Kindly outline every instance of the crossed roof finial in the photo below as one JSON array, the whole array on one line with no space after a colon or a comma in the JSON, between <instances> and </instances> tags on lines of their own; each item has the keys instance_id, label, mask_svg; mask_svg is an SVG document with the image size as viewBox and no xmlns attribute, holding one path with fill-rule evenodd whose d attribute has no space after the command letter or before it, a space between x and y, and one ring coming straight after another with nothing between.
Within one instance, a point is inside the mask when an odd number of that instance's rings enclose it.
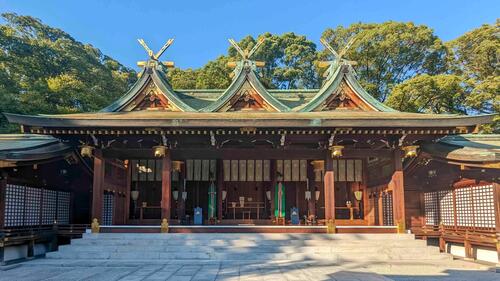
<instances>
[{"instance_id":1,"label":"crossed roof finial","mask_svg":"<svg viewBox=\"0 0 500 281\"><path fill-rule=\"evenodd\" d=\"M152 65L158 63L158 62L162 64L166 67L173 67L174 63L170 61L168 61L160 62L159 59L162 55L170 46L173 43L174 39L170 38L162 47L156 54L151 50L143 39L138 39L138 41L141 45L146 51L148 53L149 59L148 61L139 61L137 64L138 66L143 67L150 65Z\"/></svg>"},{"instance_id":2,"label":"crossed roof finial","mask_svg":"<svg viewBox=\"0 0 500 281\"><path fill-rule=\"evenodd\" d=\"M249 61L252 56L258 49L266 39L267 38L261 37L253 47L253 48L249 50L247 48L246 50L242 50L240 46L238 44L234 39L228 39L230 43L236 50L240 55L242 57L242 61ZM263 67L266 63L262 61L252 61L255 66L258 67ZM234 62L228 62L228 66L231 67L236 67L238 63L233 61Z\"/></svg>"},{"instance_id":3,"label":"crossed roof finial","mask_svg":"<svg viewBox=\"0 0 500 281\"><path fill-rule=\"evenodd\" d=\"M319 67L329 67L329 69L324 73L324 77L328 77L332 75L335 69L339 66L344 64L351 65L356 65L357 63L356 61L352 61L344 59L343 57L347 52L352 45L356 40L357 38L356 37L352 37L340 52L338 54L335 50L325 39L321 38L320 41L325 47L325 48L331 52L334 57L334 60L330 61L323 61L319 62Z\"/></svg>"}]
</instances>

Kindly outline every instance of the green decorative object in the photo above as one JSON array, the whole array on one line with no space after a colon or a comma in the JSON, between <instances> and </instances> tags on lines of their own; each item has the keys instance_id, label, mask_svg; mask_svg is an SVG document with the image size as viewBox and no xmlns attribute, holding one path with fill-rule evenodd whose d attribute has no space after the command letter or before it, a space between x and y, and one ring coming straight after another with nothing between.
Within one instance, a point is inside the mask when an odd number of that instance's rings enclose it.
<instances>
[{"instance_id":1,"label":"green decorative object","mask_svg":"<svg viewBox=\"0 0 500 281\"><path fill-rule=\"evenodd\" d=\"M274 201L275 205L274 216L277 218L284 218L286 214L286 208L285 203L286 205L285 188L285 187L281 182L276 185L275 190L275 196Z\"/></svg>"},{"instance_id":2,"label":"green decorative object","mask_svg":"<svg viewBox=\"0 0 500 281\"><path fill-rule=\"evenodd\" d=\"M208 193L209 197L208 204L208 218L211 219L216 217L216 192L215 188L216 189L215 185L213 181L212 180L209 187L209 191Z\"/></svg>"}]
</instances>

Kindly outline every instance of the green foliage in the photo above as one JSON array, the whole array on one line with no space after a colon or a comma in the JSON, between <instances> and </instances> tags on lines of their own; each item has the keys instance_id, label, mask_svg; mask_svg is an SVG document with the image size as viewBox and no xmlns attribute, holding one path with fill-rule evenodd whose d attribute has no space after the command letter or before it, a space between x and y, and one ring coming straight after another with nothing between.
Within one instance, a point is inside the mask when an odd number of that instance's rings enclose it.
<instances>
[{"instance_id":1,"label":"green foliage","mask_svg":"<svg viewBox=\"0 0 500 281\"><path fill-rule=\"evenodd\" d=\"M464 107L464 102L467 96L467 88L464 84L461 77L456 75L443 74L435 75L422 74L398 84L393 90L387 101L388 105L400 111L412 112L435 113L441 114L444 113L458 113L463 114L467 113Z\"/></svg>"},{"instance_id":2,"label":"green foliage","mask_svg":"<svg viewBox=\"0 0 500 281\"><path fill-rule=\"evenodd\" d=\"M27 16L20 16L10 13L2 14L5 24L0 25L0 94L2 98L0 102L0 112L8 112L29 114L48 113L65 113L89 111L95 111L107 105L124 93L136 79L136 73L109 57L104 55L97 49L89 45L85 45L77 41L64 31L44 25L40 20ZM0 121L0 130L5 131L13 130L2 117Z\"/></svg>"},{"instance_id":3,"label":"green foliage","mask_svg":"<svg viewBox=\"0 0 500 281\"><path fill-rule=\"evenodd\" d=\"M347 59L357 62L356 70L363 85L372 95L382 101L386 100L394 86L410 78L420 74L435 74L443 72L446 65L446 48L429 27L422 25L415 25L410 22L406 23L389 21L381 24L355 23L346 28L341 26L334 29L330 28L324 31L322 37L331 44L334 49L341 50L354 35L357 39L346 54ZM321 57L328 57L329 53L325 51Z\"/></svg>"}]
</instances>

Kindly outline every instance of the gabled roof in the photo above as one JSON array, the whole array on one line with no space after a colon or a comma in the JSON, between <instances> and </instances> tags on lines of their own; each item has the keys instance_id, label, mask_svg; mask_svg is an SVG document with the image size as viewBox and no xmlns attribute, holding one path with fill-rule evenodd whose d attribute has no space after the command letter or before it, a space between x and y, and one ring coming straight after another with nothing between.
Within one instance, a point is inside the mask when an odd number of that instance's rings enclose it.
<instances>
[{"instance_id":1,"label":"gabled roof","mask_svg":"<svg viewBox=\"0 0 500 281\"><path fill-rule=\"evenodd\" d=\"M197 111L185 103L172 88L166 78L161 65L158 65L153 67L147 67L141 72L140 77L127 93L107 107L101 110L103 112L108 112L131 111L131 107L139 104L140 100L147 97L147 93L145 93L148 87L154 87L156 95L161 95L175 111Z\"/></svg>"},{"instance_id":2,"label":"gabled roof","mask_svg":"<svg viewBox=\"0 0 500 281\"><path fill-rule=\"evenodd\" d=\"M235 77L230 85L222 94L218 99L209 105L199 110L202 112L209 112L228 111L231 106L230 104L231 100L237 98L238 96L246 94L244 90L245 86L254 90L252 92L264 101L271 111L285 112L291 110L279 101L279 100L269 93L256 76L254 69L253 61L245 60L239 62L237 67L235 70Z\"/></svg>"},{"instance_id":3,"label":"gabled roof","mask_svg":"<svg viewBox=\"0 0 500 281\"><path fill-rule=\"evenodd\" d=\"M348 88L349 87L351 96L347 96L347 98L360 100L358 106L361 109L385 112L393 112L397 111L380 102L364 90L364 89L359 83L354 74L354 71L350 65L341 65L334 70L335 72L328 78L323 86L312 100L298 108L296 111L307 112L321 110L320 108L330 99L342 94L341 91L344 90L342 83L344 82Z\"/></svg>"}]
</instances>

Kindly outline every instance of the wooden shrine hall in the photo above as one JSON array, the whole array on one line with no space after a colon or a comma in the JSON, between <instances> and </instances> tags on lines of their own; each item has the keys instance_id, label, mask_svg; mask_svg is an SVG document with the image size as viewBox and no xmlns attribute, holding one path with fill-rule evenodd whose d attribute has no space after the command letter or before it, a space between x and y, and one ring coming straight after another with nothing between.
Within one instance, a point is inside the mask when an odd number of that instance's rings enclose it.
<instances>
[{"instance_id":1,"label":"wooden shrine hall","mask_svg":"<svg viewBox=\"0 0 500 281\"><path fill-rule=\"evenodd\" d=\"M78 151L92 169L91 198L87 224L94 218L100 225L159 225L164 218L171 225L316 225L369 227L386 226L403 231L415 224L411 207L421 198L404 194L408 169L416 170L415 166L424 150L444 137L477 132L479 125L491 122L493 115L471 116L410 113L397 111L383 104L366 92L357 80L353 67L332 50L336 60L322 64L328 67L325 80L320 89L289 90L268 89L259 81L257 70L264 63L252 60L252 55L259 46L261 41L251 50L242 50L232 41L242 58L228 65L234 68L231 85L226 89L189 90L173 89L166 76L171 62L162 62L158 59L170 44L171 40L156 54L148 49L149 59L139 64L142 68L138 81L120 98L99 112L55 115L23 115L4 113L9 121L21 125L22 133L47 135ZM493 179L498 179L498 170L493 170Z\"/></svg>"}]
</instances>

